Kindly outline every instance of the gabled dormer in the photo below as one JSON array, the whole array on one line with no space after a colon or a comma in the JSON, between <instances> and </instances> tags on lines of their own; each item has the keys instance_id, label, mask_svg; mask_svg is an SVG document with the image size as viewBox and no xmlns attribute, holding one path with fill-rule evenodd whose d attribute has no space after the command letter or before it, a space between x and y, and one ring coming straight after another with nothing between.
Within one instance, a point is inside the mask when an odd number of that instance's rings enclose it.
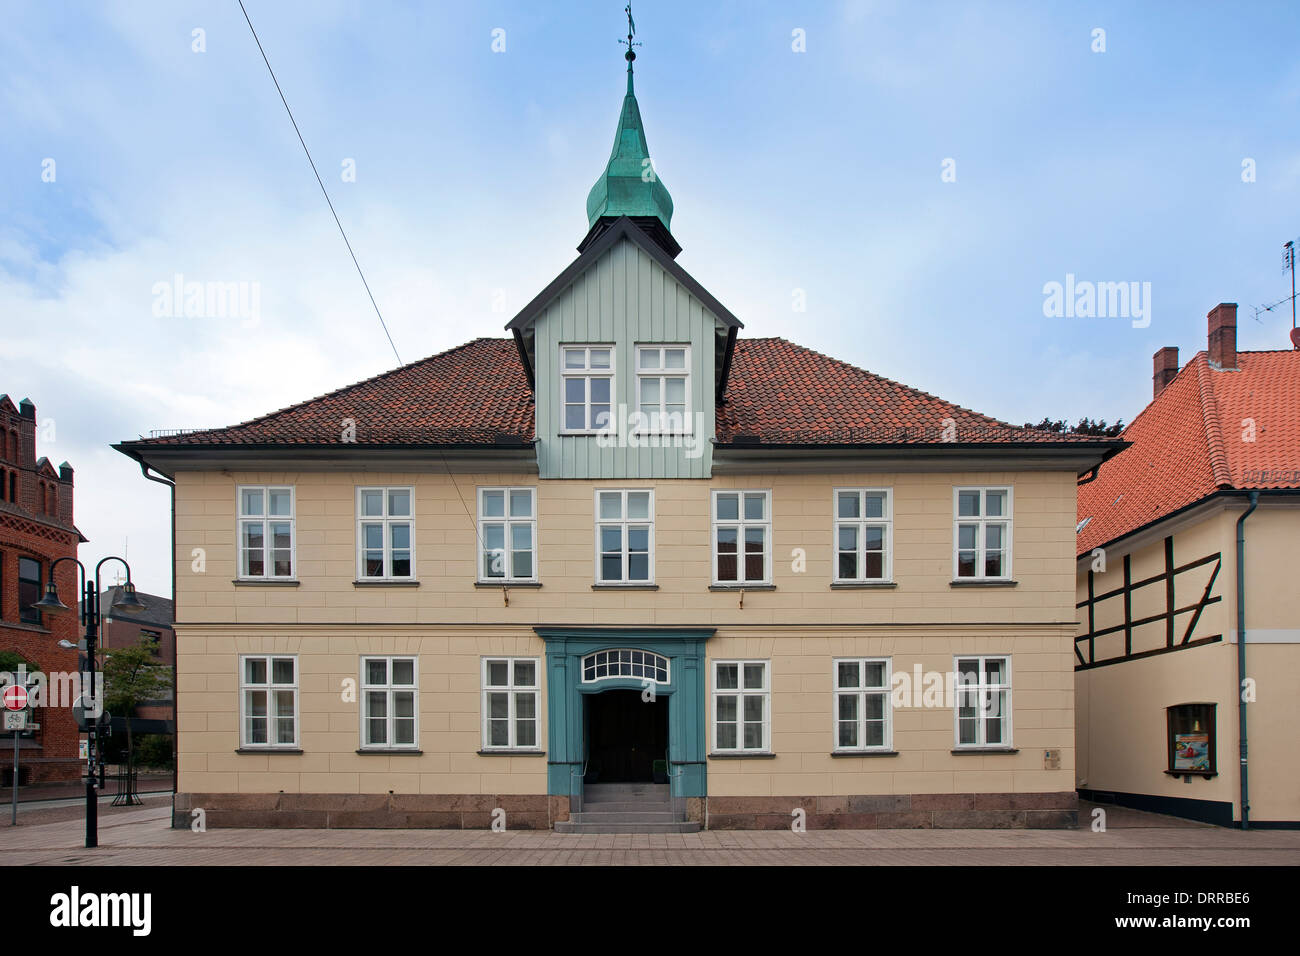
<instances>
[{"instance_id":1,"label":"gabled dormer","mask_svg":"<svg viewBox=\"0 0 1300 956\"><path fill-rule=\"evenodd\" d=\"M740 321L669 257L662 246L626 216L615 220L575 261L509 323L535 399L539 475L544 478L700 478L710 476L717 403L723 395Z\"/></svg>"}]
</instances>

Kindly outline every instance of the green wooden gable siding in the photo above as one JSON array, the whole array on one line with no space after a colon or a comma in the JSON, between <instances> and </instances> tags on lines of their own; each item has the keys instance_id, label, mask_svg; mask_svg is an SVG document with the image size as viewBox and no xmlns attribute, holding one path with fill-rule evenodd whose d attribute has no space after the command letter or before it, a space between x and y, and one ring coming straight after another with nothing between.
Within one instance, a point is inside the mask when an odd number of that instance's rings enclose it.
<instances>
[{"instance_id":1,"label":"green wooden gable siding","mask_svg":"<svg viewBox=\"0 0 1300 956\"><path fill-rule=\"evenodd\" d=\"M716 317L636 244L625 240L616 243L548 306L535 323L536 402L539 474L543 478L709 478L711 471L711 439L714 433L715 330L720 324ZM691 345L690 397L696 449L689 452L685 447L633 448L620 439L618 447L600 447L595 436L560 435L562 405L559 366L561 344L612 344L615 348L614 404L626 404L628 415L636 410L634 346L655 343Z\"/></svg>"}]
</instances>

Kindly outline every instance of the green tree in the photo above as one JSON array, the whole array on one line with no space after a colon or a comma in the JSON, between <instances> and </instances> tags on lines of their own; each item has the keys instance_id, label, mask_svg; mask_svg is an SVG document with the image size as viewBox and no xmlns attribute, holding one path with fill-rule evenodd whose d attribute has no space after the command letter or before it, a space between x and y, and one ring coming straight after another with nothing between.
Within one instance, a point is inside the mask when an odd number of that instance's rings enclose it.
<instances>
[{"instance_id":1,"label":"green tree","mask_svg":"<svg viewBox=\"0 0 1300 956\"><path fill-rule=\"evenodd\" d=\"M133 764L132 713L143 702L163 698L172 687L172 676L170 667L159 663L150 642L145 638L135 645L113 650L107 656L103 668L106 704L109 711L123 713L127 735L127 765Z\"/></svg>"},{"instance_id":2,"label":"green tree","mask_svg":"<svg viewBox=\"0 0 1300 956\"><path fill-rule=\"evenodd\" d=\"M1037 424L1025 423L1024 427L1064 434L1077 434L1101 437L1116 437L1123 431L1124 425L1122 419L1113 424L1107 423L1104 419L1095 421L1087 418L1081 418L1075 425L1070 425L1064 420L1053 420L1045 418Z\"/></svg>"},{"instance_id":3,"label":"green tree","mask_svg":"<svg viewBox=\"0 0 1300 956\"><path fill-rule=\"evenodd\" d=\"M6 650L0 650L0 672L17 672L19 669L24 668L29 671L33 671L37 670L36 666L27 661L20 655L14 652Z\"/></svg>"}]
</instances>

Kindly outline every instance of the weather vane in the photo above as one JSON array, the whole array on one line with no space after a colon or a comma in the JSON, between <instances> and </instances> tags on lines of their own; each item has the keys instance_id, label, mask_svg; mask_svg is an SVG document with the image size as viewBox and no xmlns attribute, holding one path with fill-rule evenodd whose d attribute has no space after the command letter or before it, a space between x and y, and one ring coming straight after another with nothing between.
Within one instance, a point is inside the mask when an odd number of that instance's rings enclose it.
<instances>
[{"instance_id":1,"label":"weather vane","mask_svg":"<svg viewBox=\"0 0 1300 956\"><path fill-rule=\"evenodd\" d=\"M628 49L625 57L630 63L637 57L632 47L643 45L639 42L634 42L633 38L635 34L635 25L632 14L630 2L625 9L628 20L628 32L626 40L619 40L618 42L626 45Z\"/></svg>"}]
</instances>

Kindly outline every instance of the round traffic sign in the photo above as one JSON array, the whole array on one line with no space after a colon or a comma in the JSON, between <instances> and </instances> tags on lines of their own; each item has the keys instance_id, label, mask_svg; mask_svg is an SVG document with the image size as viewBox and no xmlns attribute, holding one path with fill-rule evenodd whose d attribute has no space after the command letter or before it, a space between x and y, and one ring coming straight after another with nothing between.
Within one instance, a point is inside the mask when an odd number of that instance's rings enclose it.
<instances>
[{"instance_id":1,"label":"round traffic sign","mask_svg":"<svg viewBox=\"0 0 1300 956\"><path fill-rule=\"evenodd\" d=\"M15 684L5 688L3 695L3 699L5 708L10 711L17 711L25 709L28 703L28 695L27 691L24 687Z\"/></svg>"}]
</instances>

